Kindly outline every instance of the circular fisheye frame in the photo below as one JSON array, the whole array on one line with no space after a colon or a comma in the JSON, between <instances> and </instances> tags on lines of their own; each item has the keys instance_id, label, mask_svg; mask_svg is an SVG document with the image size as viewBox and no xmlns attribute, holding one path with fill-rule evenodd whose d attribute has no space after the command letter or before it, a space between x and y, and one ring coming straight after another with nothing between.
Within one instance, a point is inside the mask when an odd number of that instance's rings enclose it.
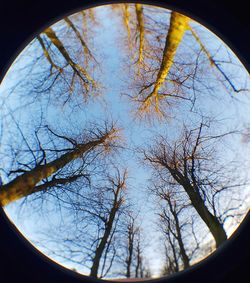
<instances>
[{"instance_id":1,"label":"circular fisheye frame","mask_svg":"<svg viewBox=\"0 0 250 283\"><path fill-rule=\"evenodd\" d=\"M249 209L250 119L248 112L250 104L249 96L250 82L248 73L233 52L217 37L203 26L186 16L177 12L150 5L129 3L123 4L111 4L87 9L64 18L46 29L32 40L12 64L0 87L1 95L0 203L9 218L23 235L42 253L59 264L80 274L107 280L133 282L171 276L189 268L205 259L218 248L224 245L242 221Z\"/></svg>"}]
</instances>

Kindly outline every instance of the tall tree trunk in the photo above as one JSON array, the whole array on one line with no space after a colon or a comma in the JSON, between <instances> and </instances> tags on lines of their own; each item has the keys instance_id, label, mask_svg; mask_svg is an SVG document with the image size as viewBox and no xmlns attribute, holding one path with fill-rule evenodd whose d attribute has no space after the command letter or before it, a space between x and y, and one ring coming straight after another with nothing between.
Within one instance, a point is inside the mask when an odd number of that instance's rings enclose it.
<instances>
[{"instance_id":1,"label":"tall tree trunk","mask_svg":"<svg viewBox=\"0 0 250 283\"><path fill-rule=\"evenodd\" d=\"M184 269L188 268L190 265L189 258L186 252L182 238L181 230L179 221L177 213L174 206L173 205L170 199L167 199L167 201L169 205L170 211L172 214L174 218L176 231L177 233L176 237L177 239L180 250L180 252L182 260L184 267Z\"/></svg>"},{"instance_id":2,"label":"tall tree trunk","mask_svg":"<svg viewBox=\"0 0 250 283\"><path fill-rule=\"evenodd\" d=\"M140 4L135 4L136 13L137 19L137 26L139 33L139 57L138 59L139 63L142 63L143 61L144 41L145 34L144 25L143 10L143 6Z\"/></svg>"},{"instance_id":3,"label":"tall tree trunk","mask_svg":"<svg viewBox=\"0 0 250 283\"><path fill-rule=\"evenodd\" d=\"M40 35L39 35L36 37L42 48L44 55L48 61L51 66L51 72L53 68L57 69L60 72L62 72L62 68L61 68L54 63L44 43Z\"/></svg>"},{"instance_id":4,"label":"tall tree trunk","mask_svg":"<svg viewBox=\"0 0 250 283\"><path fill-rule=\"evenodd\" d=\"M111 208L109 217L107 222L105 226L105 230L100 242L96 249L90 273L90 276L97 278L98 276L98 271L101 259L104 251L109 239L113 226L116 214L119 208L121 203L121 199L119 199L119 195L120 191L122 188L122 186L119 186L116 190L112 208Z\"/></svg>"},{"instance_id":5,"label":"tall tree trunk","mask_svg":"<svg viewBox=\"0 0 250 283\"><path fill-rule=\"evenodd\" d=\"M185 32L188 28L189 18L183 15L176 12L172 12L170 20L170 26L167 35L164 49L160 68L158 72L156 80L154 83L154 87L152 92L145 98L143 102L144 103L145 111L149 107L151 99L155 99L156 111L159 111L158 105L159 97L159 90L165 81L173 64L175 55L178 47L182 40L183 36Z\"/></svg>"},{"instance_id":6,"label":"tall tree trunk","mask_svg":"<svg viewBox=\"0 0 250 283\"><path fill-rule=\"evenodd\" d=\"M75 26L71 20L67 17L64 18L64 19L67 24L74 32L81 43L84 51L85 56L89 55L91 57L95 60L95 59L92 54L86 43L80 33Z\"/></svg>"},{"instance_id":7,"label":"tall tree trunk","mask_svg":"<svg viewBox=\"0 0 250 283\"><path fill-rule=\"evenodd\" d=\"M168 255L170 270L171 268L171 272L175 272L173 273L179 272L180 267L179 269L178 257L175 244L174 244L172 239L171 238L169 234L168 237L169 243L171 247L173 255L173 261Z\"/></svg>"},{"instance_id":8,"label":"tall tree trunk","mask_svg":"<svg viewBox=\"0 0 250 283\"><path fill-rule=\"evenodd\" d=\"M216 247L218 247L224 242L227 240L227 236L225 231L222 225L219 221L217 217L215 216L209 211L200 195L193 188L188 185L187 184L184 188L188 194L193 206L196 210L209 229L212 234L214 238L216 243Z\"/></svg>"},{"instance_id":9,"label":"tall tree trunk","mask_svg":"<svg viewBox=\"0 0 250 283\"><path fill-rule=\"evenodd\" d=\"M143 278L143 274L142 261L141 248L140 243L140 239L139 237L136 249L137 254L136 257L136 261L135 274L135 278Z\"/></svg>"},{"instance_id":10,"label":"tall tree trunk","mask_svg":"<svg viewBox=\"0 0 250 283\"><path fill-rule=\"evenodd\" d=\"M37 192L35 187L38 183L44 179L49 177L62 168L67 164L83 155L84 153L105 142L109 138L110 134L109 132L102 137L96 140L91 141L84 144L79 144L71 151L64 154L58 158L44 165L38 165L33 169L29 171L24 173L13 180L7 184L0 187L0 205L4 206L12 202Z\"/></svg>"},{"instance_id":11,"label":"tall tree trunk","mask_svg":"<svg viewBox=\"0 0 250 283\"><path fill-rule=\"evenodd\" d=\"M52 28L47 28L44 32L54 45L59 51L66 61L71 67L76 74L86 83L90 83L94 86L95 86L95 82L89 75L86 70L85 70L78 64L73 61L64 46L60 39L58 38Z\"/></svg>"},{"instance_id":12,"label":"tall tree trunk","mask_svg":"<svg viewBox=\"0 0 250 283\"><path fill-rule=\"evenodd\" d=\"M131 48L131 32L129 24L130 19L129 4L123 4L122 8L123 14L123 19L124 25L126 29L128 38L128 44L130 50Z\"/></svg>"},{"instance_id":13,"label":"tall tree trunk","mask_svg":"<svg viewBox=\"0 0 250 283\"><path fill-rule=\"evenodd\" d=\"M227 236L225 231L222 225L216 216L215 216L209 211L204 202L204 201L200 195L199 191L197 187L192 185L188 179L179 172L169 167L167 167L167 168L173 177L184 189L188 195L190 200L191 200L192 205L205 223L207 227L208 227L214 238L216 243L216 247L218 247L224 242L227 240Z\"/></svg>"},{"instance_id":14,"label":"tall tree trunk","mask_svg":"<svg viewBox=\"0 0 250 283\"><path fill-rule=\"evenodd\" d=\"M135 234L134 227L134 223L132 222L128 227L128 255L126 261L126 277L129 278L131 277L131 267L133 255L134 249L134 238Z\"/></svg>"}]
</instances>

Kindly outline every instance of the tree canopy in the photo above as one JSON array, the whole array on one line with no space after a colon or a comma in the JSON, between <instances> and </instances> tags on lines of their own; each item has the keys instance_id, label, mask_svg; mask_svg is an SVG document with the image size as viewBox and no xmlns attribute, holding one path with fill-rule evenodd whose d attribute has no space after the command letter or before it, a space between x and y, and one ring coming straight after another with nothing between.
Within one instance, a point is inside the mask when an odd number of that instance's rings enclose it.
<instances>
[{"instance_id":1,"label":"tree canopy","mask_svg":"<svg viewBox=\"0 0 250 283\"><path fill-rule=\"evenodd\" d=\"M114 4L88 9L66 17L43 31L26 47L13 64L1 85L0 154L0 205L23 234L46 255L77 272L97 278L151 278L169 275L190 267L224 244L242 220L249 208L249 180L248 171L250 159L249 136L249 75L233 53L220 39L187 16L177 12L137 3L133 4Z\"/></svg>"}]
</instances>

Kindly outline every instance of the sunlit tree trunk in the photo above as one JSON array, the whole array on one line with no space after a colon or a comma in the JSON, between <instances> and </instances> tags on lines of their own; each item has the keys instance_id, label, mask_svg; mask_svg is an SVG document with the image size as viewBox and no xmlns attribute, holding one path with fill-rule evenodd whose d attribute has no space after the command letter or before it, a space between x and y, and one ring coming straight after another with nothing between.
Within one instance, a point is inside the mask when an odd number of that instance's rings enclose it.
<instances>
[{"instance_id":1,"label":"sunlit tree trunk","mask_svg":"<svg viewBox=\"0 0 250 283\"><path fill-rule=\"evenodd\" d=\"M81 45L82 45L85 56L85 57L89 56L94 59L94 58L91 52L83 38L80 33L75 26L71 20L67 17L64 18L64 19L67 24L74 32L81 43Z\"/></svg>"},{"instance_id":2,"label":"sunlit tree trunk","mask_svg":"<svg viewBox=\"0 0 250 283\"><path fill-rule=\"evenodd\" d=\"M33 169L29 171L24 173L13 180L7 184L0 187L0 205L4 206L12 202L32 194L36 192L35 186L41 181L49 177L55 173L69 163L76 159L80 157L86 152L105 142L111 136L112 132L110 132L95 140L82 144L77 145L73 150L64 154L60 157L46 164L42 165L38 165ZM41 188L37 191L41 191L42 186Z\"/></svg>"},{"instance_id":3,"label":"sunlit tree trunk","mask_svg":"<svg viewBox=\"0 0 250 283\"><path fill-rule=\"evenodd\" d=\"M143 62L143 57L145 32L144 22L143 13L143 6L140 4L135 4L136 15L137 19L137 26L139 33L139 55L138 62L141 63Z\"/></svg>"},{"instance_id":4,"label":"sunlit tree trunk","mask_svg":"<svg viewBox=\"0 0 250 283\"><path fill-rule=\"evenodd\" d=\"M94 14L94 9L88 9L89 16L92 22L95 23L96 23L95 12Z\"/></svg>"},{"instance_id":5,"label":"sunlit tree trunk","mask_svg":"<svg viewBox=\"0 0 250 283\"><path fill-rule=\"evenodd\" d=\"M123 14L123 22L127 32L128 39L128 43L130 50L131 48L131 32L129 23L130 19L129 4L123 4L122 8Z\"/></svg>"},{"instance_id":6,"label":"sunlit tree trunk","mask_svg":"<svg viewBox=\"0 0 250 283\"><path fill-rule=\"evenodd\" d=\"M185 32L188 28L189 18L183 15L176 12L172 12L170 22L170 26L167 35L161 63L152 92L145 98L143 102L143 107L145 111L151 104L151 99L155 99L155 111L159 112L158 102L159 98L159 91L161 87L164 83L166 79L173 64L176 52L178 47L182 40L183 36Z\"/></svg>"},{"instance_id":7,"label":"sunlit tree trunk","mask_svg":"<svg viewBox=\"0 0 250 283\"><path fill-rule=\"evenodd\" d=\"M95 82L89 75L85 69L77 63L74 62L65 48L63 44L59 38L56 35L52 28L47 28L44 32L54 45L59 51L66 61L71 67L76 74L81 78L83 82L87 83L91 83L94 87L95 86Z\"/></svg>"},{"instance_id":8,"label":"sunlit tree trunk","mask_svg":"<svg viewBox=\"0 0 250 283\"><path fill-rule=\"evenodd\" d=\"M38 34L37 39L41 46L43 51L44 55L48 61L51 66L51 72L53 68L57 69L58 71L62 72L62 68L61 68L55 64L50 55L48 50L45 45L40 35L39 36Z\"/></svg>"}]
</instances>

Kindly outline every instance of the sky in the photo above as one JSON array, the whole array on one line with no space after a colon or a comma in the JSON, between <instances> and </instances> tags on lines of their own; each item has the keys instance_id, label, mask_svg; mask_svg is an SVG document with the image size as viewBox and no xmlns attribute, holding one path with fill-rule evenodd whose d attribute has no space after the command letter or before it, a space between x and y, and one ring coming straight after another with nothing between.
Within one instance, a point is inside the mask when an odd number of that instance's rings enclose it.
<instances>
[{"instance_id":1,"label":"sky","mask_svg":"<svg viewBox=\"0 0 250 283\"><path fill-rule=\"evenodd\" d=\"M44 119L50 124L58 128L66 128L72 125L76 132L88 120L100 120L106 117L115 119L124 129L123 133L124 139L127 143L127 149L121 154L122 164L128 166L130 175L129 182L131 188L128 193L130 198L140 210L141 225L144 231L146 244L145 253L154 276L158 275L163 257L158 257L160 246L158 240L160 236L159 232L151 229L157 227L156 208L153 197L148 195L147 190L151 173L148 167L140 166L140 157L134 151L132 147L149 144L155 132L166 133L174 139L178 134L177 130L184 121L188 124L193 119L198 119L198 115L186 112L187 106L179 106L172 119L166 122L157 120L150 124L139 120L134 116L127 96L119 94L130 92L130 77L123 63L133 61L122 48L121 38L126 36L125 31L117 12L106 6L96 8L96 18L99 25L90 24L89 33L89 42L101 64L101 71L98 67L94 73L104 87L98 97L82 107L71 107L81 101L81 96L73 93L71 106L66 105L60 106L60 98L56 103L46 100L43 95L33 103L33 93L32 89L27 90L30 96L23 99L25 87L12 89L17 79L27 81L27 87L31 88L32 84L29 80L28 72L31 68L25 68L32 63L33 58L42 54L36 41L31 46L26 48L8 72L0 88L2 112L1 117L3 128L3 133L1 137L2 146L2 163L10 161L12 157L3 154L7 147L5 145L9 139L16 140L20 139L20 133L15 136L16 128L12 118L8 114L8 108L12 109L16 120L23 126L22 130L25 135L29 136L35 124L39 124L39 114L43 108L44 114ZM250 119L248 114L249 100L249 93L238 94L233 98L225 91L223 86L219 86L219 89L214 89L212 82L210 92L201 94L202 99L197 99L198 109L217 116L221 121L216 131L218 132L238 128L240 129L250 127ZM26 213L20 212L17 204L12 204L4 209L9 217L28 240L39 242L39 230L48 228L47 224L39 214L33 215L32 208L26 208ZM225 158L231 159L235 158L245 160L246 167L250 165L248 157L250 152L249 142L242 143L242 137L238 136L225 144L219 146L225 151ZM222 44L218 38L196 23L192 23L193 26L202 37L208 49L217 50L216 58L221 58L234 56L230 50L218 47ZM250 87L245 68L235 66L240 62L234 57L233 64L228 64L227 71L235 76L234 82L245 85L245 81ZM189 54L194 47L194 40L190 39L190 34L186 34L179 51L183 50ZM42 71L43 65L36 64L33 68L34 72ZM50 222L57 221L57 214L50 214ZM62 25L56 24L53 28L59 33ZM50 257L62 264L59 257L50 255ZM65 260L64 264L74 268L72 263ZM7 176L2 174L3 182L8 182ZM248 209L249 199L247 199L244 209ZM228 231L235 229L232 223ZM245 188L244 194L248 194L248 188ZM169 18L168 11L165 19ZM1 164L2 169L7 165ZM18 110L21 104L23 109ZM70 36L67 43L70 44ZM42 250L46 255L46 249ZM70 116L70 123L67 121ZM212 239L208 237L208 242ZM80 272L85 272L84 268ZM26 105L27 101L31 104Z\"/></svg>"}]
</instances>

